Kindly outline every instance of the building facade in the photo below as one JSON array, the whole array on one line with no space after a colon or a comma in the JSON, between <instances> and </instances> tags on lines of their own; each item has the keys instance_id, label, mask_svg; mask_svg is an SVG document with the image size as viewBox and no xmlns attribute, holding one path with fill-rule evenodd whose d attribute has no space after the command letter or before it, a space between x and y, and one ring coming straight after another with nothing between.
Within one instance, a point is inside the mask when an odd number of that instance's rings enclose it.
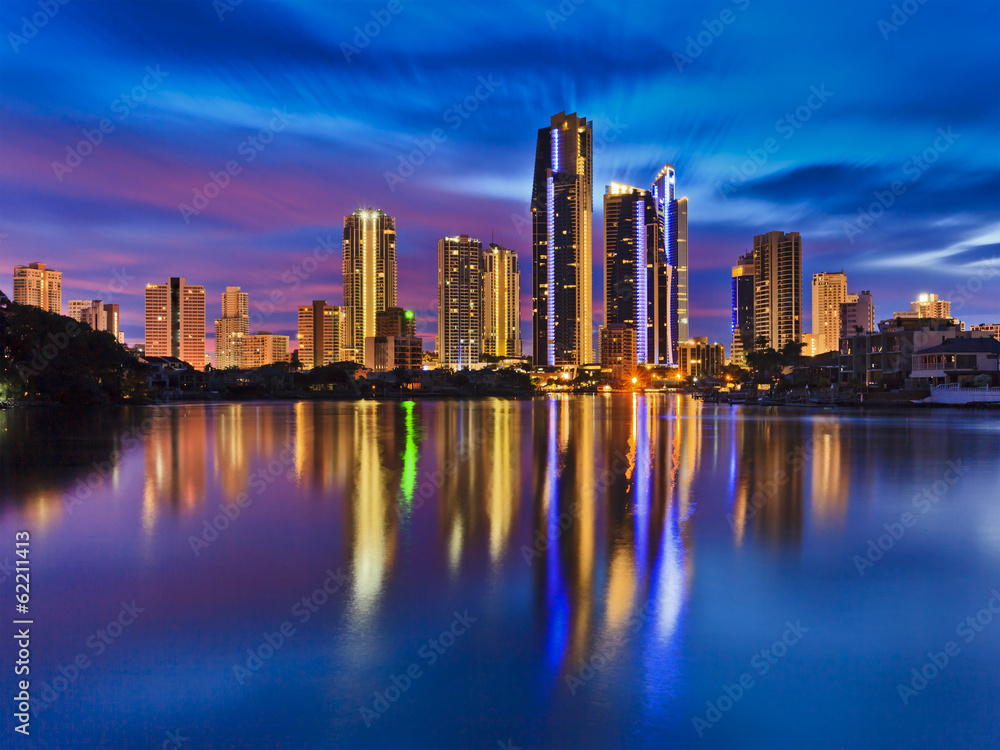
<instances>
[{"instance_id":1,"label":"building facade","mask_svg":"<svg viewBox=\"0 0 1000 750\"><path fill-rule=\"evenodd\" d=\"M754 237L754 340L763 337L767 342L766 346L779 350L789 341L801 343L802 293L802 245L799 233L773 231Z\"/></svg>"},{"instance_id":2,"label":"building facade","mask_svg":"<svg viewBox=\"0 0 1000 750\"><path fill-rule=\"evenodd\" d=\"M297 335L299 364L306 370L345 360L342 354L343 315L340 307L327 304L325 300L313 300L311 304L298 307L298 324Z\"/></svg>"},{"instance_id":3,"label":"building facade","mask_svg":"<svg viewBox=\"0 0 1000 750\"><path fill-rule=\"evenodd\" d=\"M533 339L532 354L535 365L569 365L593 362L592 265L592 232L593 146L592 123L576 115L561 113L552 116L549 127L538 130L531 203L532 227L532 271Z\"/></svg>"},{"instance_id":4,"label":"building facade","mask_svg":"<svg viewBox=\"0 0 1000 750\"><path fill-rule=\"evenodd\" d=\"M754 266L752 253L739 257L737 264L732 267L731 300L732 309L731 320L732 340L730 354L730 362L741 366L746 364L746 355L754 350Z\"/></svg>"},{"instance_id":5,"label":"building facade","mask_svg":"<svg viewBox=\"0 0 1000 750\"><path fill-rule=\"evenodd\" d=\"M671 364L673 355L670 307L672 273L667 268L666 258L660 243L659 221L652 193L645 190L611 182L604 196L604 243L605 247L604 270L605 326L628 326L635 331L637 364Z\"/></svg>"},{"instance_id":6,"label":"building facade","mask_svg":"<svg viewBox=\"0 0 1000 750\"><path fill-rule=\"evenodd\" d=\"M600 363L603 368L610 368L613 380L621 380L631 376L637 370L637 339L635 327L624 324L612 324L600 327Z\"/></svg>"},{"instance_id":7,"label":"building facade","mask_svg":"<svg viewBox=\"0 0 1000 750\"><path fill-rule=\"evenodd\" d=\"M275 335L266 331L260 331L254 334L245 337L241 351L241 360L240 367L244 369L255 369L260 367L277 363L290 361L289 342L289 337L285 335Z\"/></svg>"},{"instance_id":8,"label":"building facade","mask_svg":"<svg viewBox=\"0 0 1000 750\"><path fill-rule=\"evenodd\" d=\"M249 333L248 320L248 294L241 291L240 286L227 286L221 297L221 317L215 320L215 368L220 369L240 367L242 356L242 344Z\"/></svg>"},{"instance_id":9,"label":"building facade","mask_svg":"<svg viewBox=\"0 0 1000 750\"><path fill-rule=\"evenodd\" d=\"M860 333L867 333L875 330L875 314L872 296L870 291L863 291L859 294L848 294L848 300L840 305L840 338L857 334L860 327Z\"/></svg>"},{"instance_id":10,"label":"building facade","mask_svg":"<svg viewBox=\"0 0 1000 750\"><path fill-rule=\"evenodd\" d=\"M205 291L201 285L187 285L185 277L171 277L167 284L147 284L145 291L145 349L148 356L175 356L199 371L205 368Z\"/></svg>"},{"instance_id":11,"label":"building facade","mask_svg":"<svg viewBox=\"0 0 1000 750\"><path fill-rule=\"evenodd\" d=\"M686 341L689 335L688 298L688 257L687 198L676 199L676 169L672 164L666 164L657 175L652 186L652 191L659 229L659 244L668 267L662 275L668 277L669 288L666 313L669 323L670 357L661 363L675 365L679 341Z\"/></svg>"},{"instance_id":12,"label":"building facade","mask_svg":"<svg viewBox=\"0 0 1000 750\"><path fill-rule=\"evenodd\" d=\"M422 370L423 348L422 339L416 336L398 335L378 335L366 339L365 346L365 367L375 371L390 371L397 368L402 368L410 370Z\"/></svg>"},{"instance_id":13,"label":"building facade","mask_svg":"<svg viewBox=\"0 0 1000 750\"><path fill-rule=\"evenodd\" d=\"M697 337L679 344L678 367L684 376L697 378L712 377L717 378L722 375L722 369L725 364L725 346L721 343L710 344L707 337Z\"/></svg>"},{"instance_id":14,"label":"building facade","mask_svg":"<svg viewBox=\"0 0 1000 750\"><path fill-rule=\"evenodd\" d=\"M938 319L951 318L950 307L950 301L940 300L937 294L920 294L917 300L911 302L909 311L894 312L894 318Z\"/></svg>"},{"instance_id":15,"label":"building facade","mask_svg":"<svg viewBox=\"0 0 1000 750\"><path fill-rule=\"evenodd\" d=\"M377 208L357 209L351 216L345 217L343 243L343 286L344 300L342 312L344 329L342 359L359 363L363 362L365 338L376 334L376 316L378 312L396 306L397 290L396 233L394 218Z\"/></svg>"},{"instance_id":16,"label":"building facade","mask_svg":"<svg viewBox=\"0 0 1000 750\"><path fill-rule=\"evenodd\" d=\"M400 307L392 307L378 313L376 317L376 336L402 336L411 337L416 335L416 320L415 313Z\"/></svg>"},{"instance_id":17,"label":"building facade","mask_svg":"<svg viewBox=\"0 0 1000 750\"><path fill-rule=\"evenodd\" d=\"M515 251L492 242L483 254L482 275L483 292L482 297L483 332L482 337L483 353L494 357L516 357L521 355L520 312L520 279L518 259Z\"/></svg>"},{"instance_id":18,"label":"building facade","mask_svg":"<svg viewBox=\"0 0 1000 750\"><path fill-rule=\"evenodd\" d=\"M463 234L455 237L443 237L438 244L438 352L440 365L458 369L477 364L481 361L482 319L482 242Z\"/></svg>"},{"instance_id":19,"label":"building facade","mask_svg":"<svg viewBox=\"0 0 1000 750\"><path fill-rule=\"evenodd\" d=\"M824 272L814 273L812 279L812 316L813 356L830 351L838 350L841 330L841 306L848 301L846 273L842 272Z\"/></svg>"},{"instance_id":20,"label":"building facade","mask_svg":"<svg viewBox=\"0 0 1000 750\"><path fill-rule=\"evenodd\" d=\"M43 263L34 262L24 266L15 266L13 274L13 302L17 304L34 306L53 313L62 314L62 307L61 272L50 269Z\"/></svg>"}]
</instances>

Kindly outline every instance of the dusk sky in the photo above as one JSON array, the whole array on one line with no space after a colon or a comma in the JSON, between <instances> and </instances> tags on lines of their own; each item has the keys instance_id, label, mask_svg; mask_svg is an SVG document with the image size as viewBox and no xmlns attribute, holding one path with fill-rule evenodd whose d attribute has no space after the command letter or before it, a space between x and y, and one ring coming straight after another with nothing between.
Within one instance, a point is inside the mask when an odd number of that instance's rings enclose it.
<instances>
[{"instance_id":1,"label":"dusk sky","mask_svg":"<svg viewBox=\"0 0 1000 750\"><path fill-rule=\"evenodd\" d=\"M646 188L666 161L677 165L679 194L690 198L691 333L730 344L730 267L759 232L799 231L803 238L804 330L809 330L810 281L813 272L846 270L850 292L872 290L879 320L928 291L953 301L952 313L969 324L998 321L1000 219L1000 4L993 1L826 2L745 0L690 3L583 2L406 2L338 3L201 0L157 3L71 1L50 18L42 2L0 3L4 39L0 44L0 255L4 268L0 288L10 296L12 266L40 260L63 272L63 301L102 297L120 305L128 344L143 338L143 287L177 275L206 288L209 348L224 286L239 285L251 296L251 328L295 335L295 307L316 298L340 305L342 217L359 207L376 206L397 218L400 304L418 311L425 348L432 349L436 323L436 242L442 236L466 233L488 242L492 235L520 253L523 348L530 353L531 298L530 227L526 222L537 130L560 110L594 120L594 330L602 317L603 186L614 180ZM196 215L181 212L231 160L240 170ZM332 239L333 252L295 289L293 268L321 249L316 238ZM398 181L388 179L422 140L435 150ZM87 131L102 142L78 163L73 154ZM892 206L861 222L878 193ZM273 291L286 297L272 312L260 306ZM972 279L976 295L958 291ZM733 181L745 164L749 179Z\"/></svg>"}]
</instances>

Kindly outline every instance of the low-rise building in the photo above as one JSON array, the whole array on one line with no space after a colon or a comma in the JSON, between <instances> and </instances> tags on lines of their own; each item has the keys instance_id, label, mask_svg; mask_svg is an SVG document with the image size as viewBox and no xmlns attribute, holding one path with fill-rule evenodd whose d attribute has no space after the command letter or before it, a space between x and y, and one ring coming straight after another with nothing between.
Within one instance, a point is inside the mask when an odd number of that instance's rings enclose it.
<instances>
[{"instance_id":1,"label":"low-rise building","mask_svg":"<svg viewBox=\"0 0 1000 750\"><path fill-rule=\"evenodd\" d=\"M956 383L965 384L983 374L990 376L990 385L1000 385L1000 342L995 338L956 337L945 339L941 344L917 351L913 356L913 366L911 378L933 385Z\"/></svg>"},{"instance_id":2,"label":"low-rise building","mask_svg":"<svg viewBox=\"0 0 1000 750\"><path fill-rule=\"evenodd\" d=\"M388 371L398 368L417 370L422 369L423 353L423 346L421 337L411 336L383 336L366 337L365 342L364 363L366 368L376 372Z\"/></svg>"},{"instance_id":3,"label":"low-rise building","mask_svg":"<svg viewBox=\"0 0 1000 750\"><path fill-rule=\"evenodd\" d=\"M638 356L636 331L634 327L624 324L609 324L600 328L600 362L603 369L610 369L613 380L619 380L630 376L636 371Z\"/></svg>"},{"instance_id":4,"label":"low-rise building","mask_svg":"<svg viewBox=\"0 0 1000 750\"><path fill-rule=\"evenodd\" d=\"M277 363L290 361L289 344L289 337L285 335L276 335L266 331L260 331L244 338L241 354L241 368L246 369L253 369Z\"/></svg>"},{"instance_id":5,"label":"low-rise building","mask_svg":"<svg viewBox=\"0 0 1000 750\"><path fill-rule=\"evenodd\" d=\"M949 338L983 338L987 333L964 332L964 324L951 318L896 318L879 322L878 331L841 337L840 353L840 382L855 382L866 385L880 385L893 388L903 388L913 369L914 353L942 343Z\"/></svg>"},{"instance_id":6,"label":"low-rise building","mask_svg":"<svg viewBox=\"0 0 1000 750\"><path fill-rule=\"evenodd\" d=\"M678 347L678 365L680 370L685 377L701 378L706 377L720 377L725 360L725 346L721 343L710 344L707 337L697 337L686 342L682 342Z\"/></svg>"}]
</instances>

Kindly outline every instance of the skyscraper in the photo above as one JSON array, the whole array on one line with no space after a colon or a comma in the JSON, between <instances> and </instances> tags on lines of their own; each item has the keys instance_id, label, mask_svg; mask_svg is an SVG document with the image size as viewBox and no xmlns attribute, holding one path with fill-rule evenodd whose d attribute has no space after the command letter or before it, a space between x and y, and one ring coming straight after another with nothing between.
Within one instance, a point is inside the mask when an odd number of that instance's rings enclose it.
<instances>
[{"instance_id":1,"label":"skyscraper","mask_svg":"<svg viewBox=\"0 0 1000 750\"><path fill-rule=\"evenodd\" d=\"M376 336L416 336L416 322L414 312L398 307L392 307L378 313L376 317Z\"/></svg>"},{"instance_id":2,"label":"skyscraper","mask_svg":"<svg viewBox=\"0 0 1000 750\"><path fill-rule=\"evenodd\" d=\"M381 210L370 208L357 210L350 216L345 217L344 232L343 288L344 296L343 314L345 330L343 338L344 360L362 363L364 356L364 338L375 335L375 321L377 312L396 306L397 284L396 241L395 220Z\"/></svg>"},{"instance_id":3,"label":"skyscraper","mask_svg":"<svg viewBox=\"0 0 1000 750\"><path fill-rule=\"evenodd\" d=\"M605 327L623 325L635 331L635 352L638 364L671 362L669 303L664 307L657 303L668 300L668 283L670 275L657 274L658 266L667 262L661 248L658 215L651 192L613 182L607 187L604 197L604 241L605 249L604 272ZM659 285L663 287L662 294L658 294Z\"/></svg>"},{"instance_id":4,"label":"skyscraper","mask_svg":"<svg viewBox=\"0 0 1000 750\"><path fill-rule=\"evenodd\" d=\"M671 352L669 362L676 365L678 343L689 339L688 244L688 198L677 199L675 195L676 169L672 164L666 164L657 175L652 187L653 197L656 208L660 234L660 244L670 269L669 311Z\"/></svg>"},{"instance_id":5,"label":"skyscraper","mask_svg":"<svg viewBox=\"0 0 1000 750\"><path fill-rule=\"evenodd\" d=\"M531 205L532 223L532 242L533 360L536 365L583 364L593 362L592 301L592 122L573 114L560 113L552 116L549 127L538 130Z\"/></svg>"},{"instance_id":6,"label":"skyscraper","mask_svg":"<svg viewBox=\"0 0 1000 750\"><path fill-rule=\"evenodd\" d=\"M515 357L521 355L520 314L520 279L518 259L515 251L492 242L483 255L482 279L483 353L497 357Z\"/></svg>"},{"instance_id":7,"label":"skyscraper","mask_svg":"<svg viewBox=\"0 0 1000 750\"><path fill-rule=\"evenodd\" d=\"M248 312L248 294L243 292L239 286L227 286L221 297L222 316L215 320L215 331L216 369L222 369L241 366L242 356L242 348L245 338L249 335Z\"/></svg>"},{"instance_id":8,"label":"skyscraper","mask_svg":"<svg viewBox=\"0 0 1000 750\"><path fill-rule=\"evenodd\" d=\"M62 307L61 284L61 273L47 268L45 263L34 262L24 266L15 266L13 276L13 302L18 304L35 306L47 311L61 314Z\"/></svg>"},{"instance_id":9,"label":"skyscraper","mask_svg":"<svg viewBox=\"0 0 1000 750\"><path fill-rule=\"evenodd\" d=\"M205 367L205 292L202 286L187 285L184 277L171 277L166 284L147 284L145 292L145 352L147 356L175 356L199 371Z\"/></svg>"},{"instance_id":10,"label":"skyscraper","mask_svg":"<svg viewBox=\"0 0 1000 750\"><path fill-rule=\"evenodd\" d=\"M802 286L801 282L802 254L801 236L796 232L773 231L754 237L754 339L762 337L767 341L766 346L780 349L789 341L801 342Z\"/></svg>"},{"instance_id":11,"label":"skyscraper","mask_svg":"<svg viewBox=\"0 0 1000 750\"><path fill-rule=\"evenodd\" d=\"M737 264L732 267L732 341L730 353L731 363L742 365L746 363L746 354L754 351L754 266L752 253L739 257Z\"/></svg>"},{"instance_id":12,"label":"skyscraper","mask_svg":"<svg viewBox=\"0 0 1000 750\"><path fill-rule=\"evenodd\" d=\"M438 357L441 365L459 368L479 363L481 359L482 323L482 244L480 240L462 235L442 238L438 244Z\"/></svg>"},{"instance_id":13,"label":"skyscraper","mask_svg":"<svg viewBox=\"0 0 1000 750\"><path fill-rule=\"evenodd\" d=\"M256 333L245 337L241 350L240 368L253 369L290 360L289 345L289 337L284 335L276 335L266 331L260 331Z\"/></svg>"},{"instance_id":14,"label":"skyscraper","mask_svg":"<svg viewBox=\"0 0 1000 750\"><path fill-rule=\"evenodd\" d=\"M343 360L342 350L343 317L341 307L328 305L325 300L313 300L312 304L298 307L298 359L304 370L327 365Z\"/></svg>"},{"instance_id":15,"label":"skyscraper","mask_svg":"<svg viewBox=\"0 0 1000 750\"><path fill-rule=\"evenodd\" d=\"M846 274L842 272L824 272L814 273L812 279L812 329L814 354L820 354L830 351L839 350L839 342L841 327L840 313L842 304L848 301Z\"/></svg>"},{"instance_id":16,"label":"skyscraper","mask_svg":"<svg viewBox=\"0 0 1000 750\"><path fill-rule=\"evenodd\" d=\"M918 299L910 303L910 311L906 312L896 312L893 317L910 318L951 318L950 309L950 301L940 300L937 294L919 294Z\"/></svg>"}]
</instances>

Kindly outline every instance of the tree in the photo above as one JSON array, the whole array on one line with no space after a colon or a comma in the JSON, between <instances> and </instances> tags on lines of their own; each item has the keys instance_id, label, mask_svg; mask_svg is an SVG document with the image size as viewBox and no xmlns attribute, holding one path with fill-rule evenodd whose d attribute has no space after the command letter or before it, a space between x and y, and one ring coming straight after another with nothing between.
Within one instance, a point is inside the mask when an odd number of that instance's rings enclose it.
<instances>
[{"instance_id":1,"label":"tree","mask_svg":"<svg viewBox=\"0 0 1000 750\"><path fill-rule=\"evenodd\" d=\"M294 349L291 354L290 365L290 369L294 371L299 371L303 369L303 366L300 360L299 355L299 349Z\"/></svg>"}]
</instances>

